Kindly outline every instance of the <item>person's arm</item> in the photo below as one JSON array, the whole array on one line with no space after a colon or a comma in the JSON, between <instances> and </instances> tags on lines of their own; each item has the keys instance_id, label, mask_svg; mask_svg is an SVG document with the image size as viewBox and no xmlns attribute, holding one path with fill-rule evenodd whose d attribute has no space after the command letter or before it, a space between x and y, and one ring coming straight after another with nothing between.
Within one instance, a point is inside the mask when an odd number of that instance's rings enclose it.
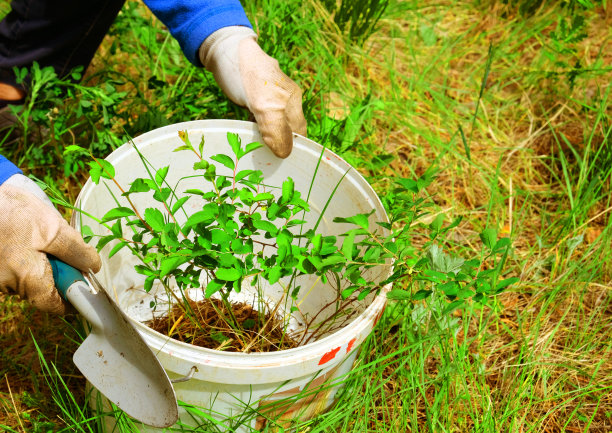
<instances>
[{"instance_id":1,"label":"person's arm","mask_svg":"<svg viewBox=\"0 0 612 433\"><path fill-rule=\"evenodd\" d=\"M0 154L0 186L8 179L15 174L22 174L22 171L6 158Z\"/></svg>"},{"instance_id":2,"label":"person's arm","mask_svg":"<svg viewBox=\"0 0 612 433\"><path fill-rule=\"evenodd\" d=\"M0 290L14 292L27 299L39 309L56 313L63 313L67 311L67 306L62 300L55 287L51 267L46 254L50 254L82 271L92 270L96 273L100 268L101 262L95 248L85 243L79 233L68 224L54 207L43 191L31 180L23 175L19 169L4 157L0 156Z\"/></svg>"},{"instance_id":3,"label":"person's arm","mask_svg":"<svg viewBox=\"0 0 612 433\"><path fill-rule=\"evenodd\" d=\"M179 43L187 59L196 66L203 66L198 56L198 51L202 42L216 31L224 27L233 26L242 26L253 29L239 0L184 0L180 1L158 0L143 0L149 8L167 27L170 33Z\"/></svg>"},{"instance_id":4,"label":"person's arm","mask_svg":"<svg viewBox=\"0 0 612 433\"><path fill-rule=\"evenodd\" d=\"M222 90L233 102L246 107L252 112L261 132L264 143L279 157L285 158L290 154L293 144L293 133L306 135L306 123L302 109L302 93L298 85L280 70L278 62L261 50L257 42L257 37L239 1L235 0L184 0L180 1L158 0L144 0L153 13L168 27L170 32L178 41L186 57L197 66L204 66L211 71Z\"/></svg>"}]
</instances>

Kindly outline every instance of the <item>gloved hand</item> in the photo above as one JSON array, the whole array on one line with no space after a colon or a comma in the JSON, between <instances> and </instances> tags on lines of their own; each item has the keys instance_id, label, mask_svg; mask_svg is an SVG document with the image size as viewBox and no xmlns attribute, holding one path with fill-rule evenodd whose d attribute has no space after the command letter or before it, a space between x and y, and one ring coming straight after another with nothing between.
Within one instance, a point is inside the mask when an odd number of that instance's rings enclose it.
<instances>
[{"instance_id":1,"label":"gloved hand","mask_svg":"<svg viewBox=\"0 0 612 433\"><path fill-rule=\"evenodd\" d=\"M253 113L265 143L278 157L285 158L291 153L293 142L292 132L306 135L306 122L302 110L302 93L298 85L280 70L278 62L263 51L256 42L256 34L250 28L239 26L229 26L216 31L203 42L199 50L199 57L203 65L212 72L217 82L226 95L234 102L247 108Z\"/></svg>"},{"instance_id":2,"label":"gloved hand","mask_svg":"<svg viewBox=\"0 0 612 433\"><path fill-rule=\"evenodd\" d=\"M43 192L31 179L16 173L3 183L0 188L0 289L16 292L22 297L26 298L39 309L53 313L64 314L67 310L67 306L63 301L56 289L53 279L51 266L44 253L50 254L82 271L99 271L101 262L95 248L86 244L79 233L68 225Z\"/></svg>"}]
</instances>

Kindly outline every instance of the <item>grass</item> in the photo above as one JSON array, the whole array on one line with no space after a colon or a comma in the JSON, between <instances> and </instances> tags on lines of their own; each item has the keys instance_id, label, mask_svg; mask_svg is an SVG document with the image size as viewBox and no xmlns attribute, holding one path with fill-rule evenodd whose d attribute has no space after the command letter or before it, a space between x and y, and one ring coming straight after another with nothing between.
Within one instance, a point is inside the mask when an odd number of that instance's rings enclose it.
<instances>
[{"instance_id":1,"label":"grass","mask_svg":"<svg viewBox=\"0 0 612 433\"><path fill-rule=\"evenodd\" d=\"M361 171L383 195L388 175L415 177L434 163L442 170L429 192L448 219L464 217L445 245L457 254L478 248L478 233L488 225L513 238L514 252L507 265L509 275L522 279L488 308L459 310L445 320L440 317L440 304L392 304L364 346L334 408L297 428L301 432L463 432L612 432L612 241L611 202L612 148L610 144L611 20L610 3L600 2L588 9L575 2L571 9L559 3L477 1L425 3L412 1L390 3L372 35L359 45L339 30L328 10L319 1L283 2L264 0L247 4L248 13L260 35L260 43L302 87L310 137L328 144ZM83 89L65 87L70 97L44 89L40 101L39 120L55 105L55 133L40 132L39 151L5 140L0 150L73 201L84 179L82 153L105 154L121 142L125 132L135 135L164 124L199 118L248 118L248 112L227 102L206 72L187 67L174 42L139 3L128 3L87 72ZM67 415L51 399L52 392L37 357L32 335L46 361L54 363L77 402L84 393L82 380L71 364L70 354L77 346L63 334L75 335L69 323L31 310L16 298L3 297L0 318L0 425L8 431L25 432L76 430L79 419ZM103 87L112 102L92 91ZM77 143L84 151L65 149ZM574 18L584 16L584 27Z\"/></svg>"}]
</instances>

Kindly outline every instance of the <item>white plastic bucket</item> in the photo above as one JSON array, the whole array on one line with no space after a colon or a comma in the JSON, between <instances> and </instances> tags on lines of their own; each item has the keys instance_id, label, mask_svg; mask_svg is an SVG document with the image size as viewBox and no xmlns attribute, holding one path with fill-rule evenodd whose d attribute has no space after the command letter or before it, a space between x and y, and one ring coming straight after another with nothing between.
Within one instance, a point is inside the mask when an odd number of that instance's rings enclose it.
<instances>
[{"instance_id":1,"label":"white plastic bucket","mask_svg":"<svg viewBox=\"0 0 612 433\"><path fill-rule=\"evenodd\" d=\"M360 343L367 337L383 311L386 300L384 293L366 299L348 324L318 340L297 348L269 353L232 353L202 348L174 340L150 329L142 323L154 314L148 304L153 295L143 292L144 277L132 269L137 262L126 248L111 259L106 258L112 243L101 252L103 266L97 277L128 315L149 346L158 357L171 379L191 377L174 385L178 400L199 408L234 429L236 420L243 414L238 431L248 431L261 428L273 417L282 427L285 421L298 418L307 419L329 408L339 387L326 387L299 400L262 414L271 402L285 399L334 381L350 371ZM294 180L296 189L306 198L312 182L312 189L308 201L312 210L306 215L310 226L318 219L334 189L338 187L322 218L319 231L326 235L339 234L353 227L331 222L334 217L374 211L370 218L372 227L376 221L388 221L383 207L375 193L361 175L338 156L309 139L295 135L293 153L285 160L278 159L264 146L240 160L240 169L258 169L263 172L265 183L280 186L289 175ZM142 135L118 148L107 159L115 168L117 182L126 189L135 178L147 176L134 144L155 168L171 165L167 180L171 185L191 171L196 158L190 151L171 152L180 145L178 131L188 131L191 142L197 144L203 134L205 141L204 156L231 152L226 138L227 132L238 133L243 143L262 141L257 126L250 122L223 120L201 120L167 126ZM90 178L79 195L77 205L84 213L75 212L72 224L77 228L87 225L97 234L108 234L107 230L86 215L102 216L116 205L109 191L113 191L123 207L127 205L114 183L103 178L96 186ZM300 293L304 298L302 310L316 312L336 295L319 282L308 296ZM131 197L138 210L157 205L149 196L137 194ZM181 407L180 422L187 426L199 424L193 413ZM373 271L381 279L389 274L389 266ZM202 187L200 179L199 184L181 183L180 189ZM160 431L141 424L140 431ZM270 288L269 296L273 299L280 295ZM193 211L199 210L194 202Z\"/></svg>"}]
</instances>

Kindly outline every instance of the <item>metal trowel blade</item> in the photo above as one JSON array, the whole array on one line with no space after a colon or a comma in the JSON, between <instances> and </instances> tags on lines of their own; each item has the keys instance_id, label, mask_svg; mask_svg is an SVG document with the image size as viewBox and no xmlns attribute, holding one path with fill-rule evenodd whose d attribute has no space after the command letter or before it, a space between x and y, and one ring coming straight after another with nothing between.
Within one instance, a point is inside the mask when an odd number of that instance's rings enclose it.
<instances>
[{"instance_id":1,"label":"metal trowel blade","mask_svg":"<svg viewBox=\"0 0 612 433\"><path fill-rule=\"evenodd\" d=\"M91 325L91 332L75 353L73 359L76 366L89 381L96 388L113 403L132 417L146 424L156 427L168 427L178 420L178 408L174 390L162 366L125 315L103 289L97 289L84 282L80 281L71 285L66 294L70 302Z\"/></svg>"}]
</instances>

